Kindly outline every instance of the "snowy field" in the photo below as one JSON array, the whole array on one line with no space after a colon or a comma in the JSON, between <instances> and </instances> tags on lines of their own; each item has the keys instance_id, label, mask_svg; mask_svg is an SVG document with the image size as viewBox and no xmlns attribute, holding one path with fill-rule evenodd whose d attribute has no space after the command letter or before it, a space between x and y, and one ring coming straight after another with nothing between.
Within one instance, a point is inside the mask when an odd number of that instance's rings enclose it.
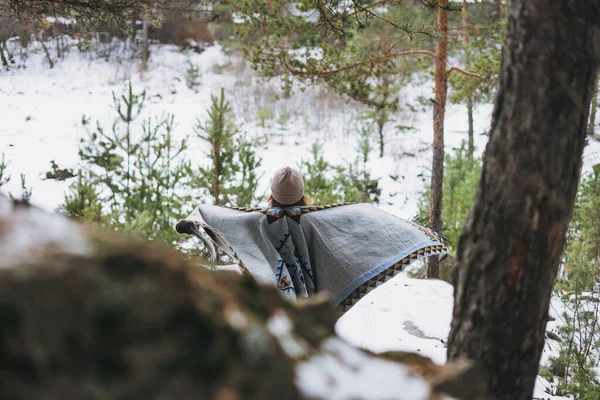
<instances>
[{"instance_id":1,"label":"snowy field","mask_svg":"<svg viewBox=\"0 0 600 400\"><path fill-rule=\"evenodd\" d=\"M337 322L336 329L340 336L353 344L376 352L389 350L412 351L429 357L436 363L443 364L446 360L446 340L450 331L450 325L452 318L453 290L451 285L443 281L415 279L409 278L406 273L401 273L384 285L368 294ZM566 400L564 396L552 396L554 386L542 377L538 375L534 395L535 399ZM564 306L559 298L553 297L549 313L556 320L548 323L547 330L556 332L561 323ZM550 356L558 354L558 342L547 340L542 357L542 364L546 365Z\"/></svg>"},{"instance_id":2,"label":"snowy field","mask_svg":"<svg viewBox=\"0 0 600 400\"><path fill-rule=\"evenodd\" d=\"M61 203L67 183L43 180L52 159L62 168L76 167L79 139L87 135L81 121L84 115L93 125L97 120L108 130L115 116L112 106L112 93L121 94L130 79L135 91L146 89L146 106L137 121L167 113L174 113L176 124L175 135L181 138L192 136L189 155L197 164L204 163L204 144L194 138L193 127L197 119L206 120L212 94L216 97L223 86L243 132L260 144L256 151L262 158L262 190L266 195L270 174L281 165L295 165L302 159L308 159L311 146L317 141L322 142L326 160L336 165L349 164L357 156L359 113L362 109L355 103L348 103L318 88L298 91L290 98L276 100L280 91L278 82L264 83L236 57L226 56L219 45L208 48L203 54L193 54L190 59L202 72L201 83L196 90L189 89L185 84L186 56L176 46L152 46L148 72L139 72L139 61L124 60L120 62L97 60L91 61L75 49L50 70L40 51L28 59L26 69L0 72L0 107L2 111L0 129L0 150L11 163L8 169L13 178L2 190L20 194L19 174L25 174L28 185L33 187L32 203L52 211ZM381 208L407 219L417 214L417 194L429 180L433 128L431 110L415 112L400 112L387 126L386 156L378 159L376 138L371 143L373 147L368 166L374 177L379 178L383 190ZM445 137L448 150L467 139L467 119L465 106L448 106ZM488 131L492 106L482 106L475 111L475 133ZM431 84L403 89L401 95L415 104L418 96L433 97ZM264 128L259 126L256 115L264 106L271 109L274 119ZM476 135L478 151L483 150L487 136ZM289 113L290 120L283 126L276 121L282 113ZM412 130L396 132L396 125L411 126Z\"/></svg>"},{"instance_id":3,"label":"snowy field","mask_svg":"<svg viewBox=\"0 0 600 400\"><path fill-rule=\"evenodd\" d=\"M319 139L324 143L325 159L334 164L345 164L356 158L358 115L360 108L355 104L347 103L316 88L296 92L290 99L277 99L278 84L261 82L238 58L226 55L218 44L190 57L202 72L201 83L196 90L189 89L185 82L185 56L174 46L152 46L149 70L143 73L139 71L139 63L126 59L119 62L89 59L75 49L49 70L40 50L30 56L25 69L0 72L0 151L10 163L7 171L13 178L2 190L19 196L20 190L19 174L25 174L28 186L33 188L32 203L52 211L62 202L68 183L43 180L52 159L62 168L76 168L79 139L86 134L81 124L83 115L109 128L115 113L111 108L112 92L121 93L130 79L136 90L147 89L147 106L139 119L169 113L175 114L179 138L194 134L192 128L197 118L206 120L211 95L217 95L223 86L244 132L261 143L257 151L263 160L261 190L266 191L272 171L283 165L296 165L302 158L308 158L311 144ZM452 310L452 286L441 281L411 279L402 274L367 296L338 322L337 329L340 335L353 344L376 351L391 350L417 351L438 363L444 363ZM381 208L403 218L416 216L418 195L428 181L431 160L432 116L429 109L414 113L400 112L388 126L386 156L378 159L375 140L368 166L374 177L379 179L383 190ZM466 139L467 123L466 106L449 105L446 112L445 137L447 152ZM479 134L489 130L492 106L487 104L474 110L477 152L483 151L488 136ZM433 97L431 84L402 88L402 96L414 102L418 96ZM272 107L276 118L266 128L257 124L257 111L266 106ZM189 154L197 164L204 163L203 145L197 140L191 142ZM599 162L597 142L586 147L585 162L587 168ZM549 383L539 376L535 397L547 399L555 398L544 392ZM547 329L555 329L560 322L560 301L554 299L550 310L556 319ZM291 114L287 124L276 123L277 115L285 112ZM544 360L556 350L550 340L545 347ZM412 130L394 133L396 125L413 126Z\"/></svg>"}]
</instances>

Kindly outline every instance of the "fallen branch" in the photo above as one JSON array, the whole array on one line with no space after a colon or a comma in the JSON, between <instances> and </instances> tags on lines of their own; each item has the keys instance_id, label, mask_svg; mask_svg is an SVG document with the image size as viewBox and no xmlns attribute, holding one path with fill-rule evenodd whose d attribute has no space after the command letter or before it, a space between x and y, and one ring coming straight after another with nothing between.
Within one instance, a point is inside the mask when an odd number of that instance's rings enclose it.
<instances>
[{"instance_id":1,"label":"fallen branch","mask_svg":"<svg viewBox=\"0 0 600 400\"><path fill-rule=\"evenodd\" d=\"M446 394L458 399L468 399L468 388L478 389L478 372L471 363L459 361L440 367L421 355L407 353L381 356L353 347L335 335L335 317L328 299L318 295L302 302L291 303L282 297L274 287L263 287L250 277L231 272L214 272L191 263L174 249L85 226L58 214L50 214L0 196L0 314L1 320L0 343L5 344L0 362L1 397L14 399L97 398L174 398L273 400L372 399L374 392L387 399L432 400Z\"/></svg>"}]
</instances>

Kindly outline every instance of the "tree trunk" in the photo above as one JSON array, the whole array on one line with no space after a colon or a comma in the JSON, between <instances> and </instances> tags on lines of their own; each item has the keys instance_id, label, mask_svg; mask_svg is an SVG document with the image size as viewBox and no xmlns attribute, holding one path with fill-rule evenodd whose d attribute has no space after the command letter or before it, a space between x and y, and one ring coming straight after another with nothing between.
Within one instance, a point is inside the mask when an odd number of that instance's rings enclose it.
<instances>
[{"instance_id":1,"label":"tree trunk","mask_svg":"<svg viewBox=\"0 0 600 400\"><path fill-rule=\"evenodd\" d=\"M2 64L7 71L10 69L8 61L5 56L4 51L5 46L6 48L6 42L4 41L0 41L0 60L2 63Z\"/></svg>"},{"instance_id":2,"label":"tree trunk","mask_svg":"<svg viewBox=\"0 0 600 400\"><path fill-rule=\"evenodd\" d=\"M461 236L457 253L458 279L455 293L454 314L448 346L449 360L463 356L479 362L481 370L487 375L488 394L486 399L507 400L531 399L543 345L551 292L563 249L567 227L572 214L586 137L586 127L600 54L600 3L583 0L560 0L551 8L545 0L520 1L518 9L510 15L500 82L479 190Z\"/></svg>"},{"instance_id":3,"label":"tree trunk","mask_svg":"<svg viewBox=\"0 0 600 400\"><path fill-rule=\"evenodd\" d=\"M220 179L222 172L221 153L221 149L220 142L213 143L214 160L214 164L215 174L213 181L213 190L214 200L213 205L221 205L220 192L220 188L221 184Z\"/></svg>"},{"instance_id":4,"label":"tree trunk","mask_svg":"<svg viewBox=\"0 0 600 400\"><path fill-rule=\"evenodd\" d=\"M444 148L444 120L447 92L447 77L448 27L448 12L446 8L448 5L448 0L439 0L437 28L441 35L441 38L436 47L435 62L435 99L433 109L433 123L434 131L431 188L430 217L430 222L431 226L434 231L441 231L442 227L442 199ZM436 257L430 257L428 261L427 274L428 278L437 278L439 274Z\"/></svg>"},{"instance_id":5,"label":"tree trunk","mask_svg":"<svg viewBox=\"0 0 600 400\"><path fill-rule=\"evenodd\" d=\"M52 69L54 67L54 63L53 60L52 60L48 49L42 37L42 40L40 40L40 43L43 49L47 60L50 68Z\"/></svg>"},{"instance_id":6,"label":"tree trunk","mask_svg":"<svg viewBox=\"0 0 600 400\"><path fill-rule=\"evenodd\" d=\"M473 160L474 150L474 140L473 117L473 100L471 96L467 100L468 124L468 155L469 159ZM465 66L469 65L468 53L466 47L469 43L469 33L467 27L469 23L468 18L468 8L466 0L463 0L462 9L463 38L463 41L465 45Z\"/></svg>"},{"instance_id":7,"label":"tree trunk","mask_svg":"<svg viewBox=\"0 0 600 400\"><path fill-rule=\"evenodd\" d=\"M467 155L469 159L473 160L474 156L474 131L473 110L473 106L472 97L467 99L468 123L468 147L467 151L468 151Z\"/></svg>"},{"instance_id":8,"label":"tree trunk","mask_svg":"<svg viewBox=\"0 0 600 400\"><path fill-rule=\"evenodd\" d=\"M469 42L469 38L468 21L468 4L466 0L463 0L462 5L462 14L463 36L463 41L466 46Z\"/></svg>"},{"instance_id":9,"label":"tree trunk","mask_svg":"<svg viewBox=\"0 0 600 400\"><path fill-rule=\"evenodd\" d=\"M390 80L390 76L387 74L382 74L381 79L381 86L383 89L381 106L377 108L376 117L377 115L378 136L379 134L380 155L379 153L380 158L384 156L385 137L384 136L384 127L387 121L388 116L387 111L388 99L390 94L389 90Z\"/></svg>"},{"instance_id":10,"label":"tree trunk","mask_svg":"<svg viewBox=\"0 0 600 400\"><path fill-rule=\"evenodd\" d=\"M131 46L131 56L133 59L135 52L136 47L137 27L137 18L134 16L132 16L131 24L132 24Z\"/></svg>"},{"instance_id":11,"label":"tree trunk","mask_svg":"<svg viewBox=\"0 0 600 400\"><path fill-rule=\"evenodd\" d=\"M496 3L497 16L499 21L501 21L503 17L502 12L502 0L497 0Z\"/></svg>"},{"instance_id":12,"label":"tree trunk","mask_svg":"<svg viewBox=\"0 0 600 400\"><path fill-rule=\"evenodd\" d=\"M380 116L377 121L379 140L379 156L381 159L384 155L384 136L383 131L384 125L385 119L384 121L384 116Z\"/></svg>"},{"instance_id":13,"label":"tree trunk","mask_svg":"<svg viewBox=\"0 0 600 400\"><path fill-rule=\"evenodd\" d=\"M593 137L595 136L595 124L597 112L598 102L598 81L597 81L594 88L594 91L591 104L591 108L589 121L588 128L588 136Z\"/></svg>"},{"instance_id":14,"label":"tree trunk","mask_svg":"<svg viewBox=\"0 0 600 400\"><path fill-rule=\"evenodd\" d=\"M142 28L143 26L143 44L142 65L142 71L146 71L148 67L149 46L148 29L148 20L144 18Z\"/></svg>"},{"instance_id":15,"label":"tree trunk","mask_svg":"<svg viewBox=\"0 0 600 400\"><path fill-rule=\"evenodd\" d=\"M60 47L61 49L59 37L57 33L57 30L55 25L53 25L52 28L52 32L56 46L56 50L57 60L60 60L61 56Z\"/></svg>"}]
</instances>

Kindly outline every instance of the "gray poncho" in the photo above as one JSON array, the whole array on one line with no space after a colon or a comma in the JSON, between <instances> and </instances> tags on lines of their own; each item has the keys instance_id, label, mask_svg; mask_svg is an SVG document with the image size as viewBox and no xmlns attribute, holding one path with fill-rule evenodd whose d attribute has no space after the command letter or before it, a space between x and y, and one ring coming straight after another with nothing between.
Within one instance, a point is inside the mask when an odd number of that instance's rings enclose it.
<instances>
[{"instance_id":1,"label":"gray poncho","mask_svg":"<svg viewBox=\"0 0 600 400\"><path fill-rule=\"evenodd\" d=\"M446 252L446 246L438 235L425 227L393 216L369 204L335 204L323 206L272 208L232 208L201 205L187 218L210 235L216 244L233 254L243 270L262 283L277 286L284 295L294 298L306 297L316 292L326 292L336 310L345 312L366 294L401 271L412 262L426 255Z\"/></svg>"}]
</instances>

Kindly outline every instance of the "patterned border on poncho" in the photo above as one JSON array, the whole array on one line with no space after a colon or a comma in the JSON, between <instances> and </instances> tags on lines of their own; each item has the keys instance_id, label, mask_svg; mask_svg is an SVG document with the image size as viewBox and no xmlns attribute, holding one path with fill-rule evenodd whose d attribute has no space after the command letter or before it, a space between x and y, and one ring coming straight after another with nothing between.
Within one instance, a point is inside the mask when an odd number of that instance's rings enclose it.
<instances>
[{"instance_id":1,"label":"patterned border on poncho","mask_svg":"<svg viewBox=\"0 0 600 400\"><path fill-rule=\"evenodd\" d=\"M382 284L386 282L399 273L411 263L423 257L435 254L439 254L447 252L447 246L442 242L440 245L428 246L417 250L406 256L378 274L365 282L358 287L339 304L335 309L337 312L344 313L351 309L354 305L368 293ZM429 235L436 236L419 225L413 224ZM433 240L440 240L438 238Z\"/></svg>"}]
</instances>

